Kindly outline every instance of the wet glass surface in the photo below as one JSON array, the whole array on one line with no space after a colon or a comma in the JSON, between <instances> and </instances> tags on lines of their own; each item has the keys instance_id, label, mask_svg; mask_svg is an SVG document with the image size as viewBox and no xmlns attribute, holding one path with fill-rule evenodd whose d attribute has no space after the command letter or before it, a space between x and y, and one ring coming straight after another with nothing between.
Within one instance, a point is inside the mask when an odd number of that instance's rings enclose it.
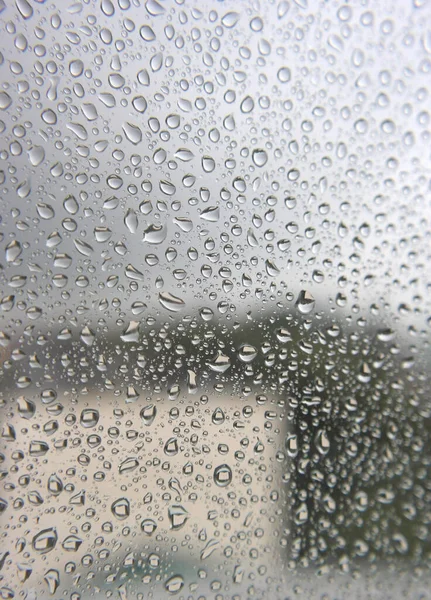
<instances>
[{"instance_id":1,"label":"wet glass surface","mask_svg":"<svg viewBox=\"0 0 431 600\"><path fill-rule=\"evenodd\" d=\"M431 4L425 0L326 2L303 0L248 2L133 0L72 1L0 0L0 241L0 598L89 600L96 597L126 600L245 600L430 598L430 288L430 144Z\"/></svg>"}]
</instances>

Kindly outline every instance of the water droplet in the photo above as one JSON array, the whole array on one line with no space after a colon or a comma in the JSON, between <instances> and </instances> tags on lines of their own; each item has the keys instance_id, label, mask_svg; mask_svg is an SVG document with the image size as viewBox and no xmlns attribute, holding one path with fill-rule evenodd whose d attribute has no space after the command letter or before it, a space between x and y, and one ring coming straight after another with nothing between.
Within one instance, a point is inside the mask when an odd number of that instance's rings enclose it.
<instances>
[{"instance_id":1,"label":"water droplet","mask_svg":"<svg viewBox=\"0 0 431 600\"><path fill-rule=\"evenodd\" d=\"M223 464L215 468L213 477L216 484L220 487L226 487L231 483L232 479L232 471L228 464Z\"/></svg>"},{"instance_id":2,"label":"water droplet","mask_svg":"<svg viewBox=\"0 0 431 600\"><path fill-rule=\"evenodd\" d=\"M108 77L108 81L110 86L114 89L121 89L125 84L125 80L123 76L121 74L117 73L111 73Z\"/></svg>"},{"instance_id":3,"label":"water droplet","mask_svg":"<svg viewBox=\"0 0 431 600\"><path fill-rule=\"evenodd\" d=\"M259 32L262 31L264 25L262 20L261 17L257 16L250 21L250 26L251 30L255 32Z\"/></svg>"},{"instance_id":4,"label":"water droplet","mask_svg":"<svg viewBox=\"0 0 431 600\"><path fill-rule=\"evenodd\" d=\"M253 98L250 96L246 96L242 101L240 107L241 111L246 114L250 113L254 108L255 104Z\"/></svg>"},{"instance_id":5,"label":"water droplet","mask_svg":"<svg viewBox=\"0 0 431 600\"><path fill-rule=\"evenodd\" d=\"M58 588L60 584L60 578L59 571L54 569L50 569L44 574L44 579L48 587L48 590L51 595L54 595Z\"/></svg>"},{"instance_id":6,"label":"water droplet","mask_svg":"<svg viewBox=\"0 0 431 600\"><path fill-rule=\"evenodd\" d=\"M123 179L120 177L116 175L109 175L107 179L107 183L110 188L116 190L120 189L122 187L123 183Z\"/></svg>"},{"instance_id":7,"label":"water droplet","mask_svg":"<svg viewBox=\"0 0 431 600\"><path fill-rule=\"evenodd\" d=\"M159 148L154 152L153 156L153 160L156 165L160 165L164 163L167 157L167 153L163 148Z\"/></svg>"},{"instance_id":8,"label":"water droplet","mask_svg":"<svg viewBox=\"0 0 431 600\"><path fill-rule=\"evenodd\" d=\"M156 39L156 36L152 28L148 25L142 25L139 32L141 37L143 40L148 42L152 41Z\"/></svg>"},{"instance_id":9,"label":"water droplet","mask_svg":"<svg viewBox=\"0 0 431 600\"><path fill-rule=\"evenodd\" d=\"M183 162L189 162L194 158L194 154L189 149L183 148L179 148L175 153L175 158Z\"/></svg>"},{"instance_id":10,"label":"water droplet","mask_svg":"<svg viewBox=\"0 0 431 600\"><path fill-rule=\"evenodd\" d=\"M49 451L49 446L46 442L37 440L34 440L30 442L29 447L29 452L30 456L34 457L38 457L43 456Z\"/></svg>"},{"instance_id":11,"label":"water droplet","mask_svg":"<svg viewBox=\"0 0 431 600\"><path fill-rule=\"evenodd\" d=\"M143 273L134 267L134 266L130 264L126 266L125 273L127 278L131 280L138 281L144 281L144 277Z\"/></svg>"},{"instance_id":12,"label":"water droplet","mask_svg":"<svg viewBox=\"0 0 431 600\"><path fill-rule=\"evenodd\" d=\"M210 222L218 222L218 221L220 217L220 211L219 207L215 206L212 206L205 209L201 212L200 217L204 220Z\"/></svg>"},{"instance_id":13,"label":"water droplet","mask_svg":"<svg viewBox=\"0 0 431 600\"><path fill-rule=\"evenodd\" d=\"M172 437L170 438L169 438L165 444L164 449L164 451L167 456L175 456L178 452L179 451L177 438Z\"/></svg>"},{"instance_id":14,"label":"water droplet","mask_svg":"<svg viewBox=\"0 0 431 600\"><path fill-rule=\"evenodd\" d=\"M84 70L84 64L82 60L78 59L73 59L69 64L69 71L72 76L72 77L76 78L81 76Z\"/></svg>"},{"instance_id":15,"label":"water droplet","mask_svg":"<svg viewBox=\"0 0 431 600\"><path fill-rule=\"evenodd\" d=\"M209 540L202 551L200 556L201 560L204 560L210 557L219 545L219 540L217 540L213 538Z\"/></svg>"},{"instance_id":16,"label":"water droplet","mask_svg":"<svg viewBox=\"0 0 431 600\"><path fill-rule=\"evenodd\" d=\"M33 167L37 167L38 166L44 161L45 157L45 151L43 147L41 146L36 145L32 146L28 152L29 161Z\"/></svg>"},{"instance_id":17,"label":"water droplet","mask_svg":"<svg viewBox=\"0 0 431 600\"><path fill-rule=\"evenodd\" d=\"M156 244L154 245L160 244L166 239L167 235L167 228L162 225L156 225L152 224L147 227L144 231L143 240L144 241L150 244Z\"/></svg>"},{"instance_id":18,"label":"water droplet","mask_svg":"<svg viewBox=\"0 0 431 600\"><path fill-rule=\"evenodd\" d=\"M261 149L257 149L253 151L252 155L252 159L254 163L257 167L264 167L268 160L268 156L265 150Z\"/></svg>"},{"instance_id":19,"label":"water droplet","mask_svg":"<svg viewBox=\"0 0 431 600\"><path fill-rule=\"evenodd\" d=\"M157 524L154 520L150 518L146 518L141 521L141 529L144 534L148 536L150 536L155 532L157 528Z\"/></svg>"},{"instance_id":20,"label":"water droplet","mask_svg":"<svg viewBox=\"0 0 431 600\"><path fill-rule=\"evenodd\" d=\"M123 123L123 131L125 135L126 139L134 145L138 145L142 140L142 131L138 126L133 124L129 122Z\"/></svg>"},{"instance_id":21,"label":"water droplet","mask_svg":"<svg viewBox=\"0 0 431 600\"><path fill-rule=\"evenodd\" d=\"M134 210L130 209L129 208L124 218L124 222L126 226L130 233L134 234L137 232L138 226L139 225L138 218Z\"/></svg>"},{"instance_id":22,"label":"water droplet","mask_svg":"<svg viewBox=\"0 0 431 600\"><path fill-rule=\"evenodd\" d=\"M277 77L281 84L288 83L291 79L291 69L285 66L281 68L280 68L277 73Z\"/></svg>"},{"instance_id":23,"label":"water droplet","mask_svg":"<svg viewBox=\"0 0 431 600\"><path fill-rule=\"evenodd\" d=\"M170 507L169 506L168 515L170 522L170 526L172 530L178 530L182 528L186 523L189 518L189 514L183 506L179 505L174 505Z\"/></svg>"},{"instance_id":24,"label":"water droplet","mask_svg":"<svg viewBox=\"0 0 431 600\"><path fill-rule=\"evenodd\" d=\"M216 425L218 426L223 424L225 420L225 415L223 411L220 407L217 407L214 411L212 415L212 422Z\"/></svg>"},{"instance_id":25,"label":"water droplet","mask_svg":"<svg viewBox=\"0 0 431 600\"><path fill-rule=\"evenodd\" d=\"M83 542L83 540L77 536L75 535L68 535L62 543L62 546L65 551L70 552L74 552L78 551Z\"/></svg>"},{"instance_id":26,"label":"water droplet","mask_svg":"<svg viewBox=\"0 0 431 600\"><path fill-rule=\"evenodd\" d=\"M142 70L138 72L137 77L139 83L144 86L149 86L150 84L150 77L148 72L147 69L142 69Z\"/></svg>"},{"instance_id":27,"label":"water droplet","mask_svg":"<svg viewBox=\"0 0 431 600\"><path fill-rule=\"evenodd\" d=\"M222 373L226 372L230 368L231 364L229 357L225 355L220 351L219 351L216 356L208 365L211 370L215 372Z\"/></svg>"},{"instance_id":28,"label":"water droplet","mask_svg":"<svg viewBox=\"0 0 431 600\"><path fill-rule=\"evenodd\" d=\"M84 409L81 413L80 419L80 423L83 427L87 428L91 428L96 426L99 420L99 412L94 409Z\"/></svg>"},{"instance_id":29,"label":"water droplet","mask_svg":"<svg viewBox=\"0 0 431 600\"><path fill-rule=\"evenodd\" d=\"M176 188L174 184L168 181L164 180L161 180L159 184L160 190L165 194L169 196L173 196L176 192Z\"/></svg>"},{"instance_id":30,"label":"water droplet","mask_svg":"<svg viewBox=\"0 0 431 600\"><path fill-rule=\"evenodd\" d=\"M287 453L290 458L295 458L298 454L299 450L298 445L298 439L297 435L290 435L286 438L286 442L285 445Z\"/></svg>"},{"instance_id":31,"label":"water droplet","mask_svg":"<svg viewBox=\"0 0 431 600\"><path fill-rule=\"evenodd\" d=\"M316 447L320 454L325 455L329 452L330 448L330 442L327 435L326 431L322 429L318 431L315 437L315 443Z\"/></svg>"},{"instance_id":32,"label":"water droplet","mask_svg":"<svg viewBox=\"0 0 431 600\"><path fill-rule=\"evenodd\" d=\"M6 260L8 263L12 263L16 261L18 259L22 252L22 247L21 245L18 241L14 240L8 244L5 249L5 256Z\"/></svg>"},{"instance_id":33,"label":"water droplet","mask_svg":"<svg viewBox=\"0 0 431 600\"><path fill-rule=\"evenodd\" d=\"M315 300L313 296L308 291L302 290L299 295L297 300L296 305L298 309L301 314L308 314L312 312L314 308L315 304Z\"/></svg>"},{"instance_id":34,"label":"water droplet","mask_svg":"<svg viewBox=\"0 0 431 600\"><path fill-rule=\"evenodd\" d=\"M48 491L54 496L58 496L63 490L63 483L59 477L55 474L54 474L49 477L47 488L48 486Z\"/></svg>"},{"instance_id":35,"label":"water droplet","mask_svg":"<svg viewBox=\"0 0 431 600\"><path fill-rule=\"evenodd\" d=\"M157 411L156 405L152 404L148 405L141 409L140 416L144 424L148 426L152 425L156 417Z\"/></svg>"},{"instance_id":36,"label":"water droplet","mask_svg":"<svg viewBox=\"0 0 431 600\"><path fill-rule=\"evenodd\" d=\"M41 554L45 554L51 551L55 548L58 538L56 528L49 528L41 531L33 537L32 544L33 549Z\"/></svg>"},{"instance_id":37,"label":"water droplet","mask_svg":"<svg viewBox=\"0 0 431 600\"><path fill-rule=\"evenodd\" d=\"M146 100L143 96L139 95L133 98L132 103L133 108L138 112L142 114L147 110L147 102Z\"/></svg>"},{"instance_id":38,"label":"water droplet","mask_svg":"<svg viewBox=\"0 0 431 600\"><path fill-rule=\"evenodd\" d=\"M131 457L126 459L119 465L119 473L122 474L130 472L135 470L139 465L139 463L137 459Z\"/></svg>"},{"instance_id":39,"label":"water droplet","mask_svg":"<svg viewBox=\"0 0 431 600\"><path fill-rule=\"evenodd\" d=\"M177 297L172 294L168 292L160 292L159 295L159 301L162 306L168 310L172 312L177 312L185 306L185 302L181 298Z\"/></svg>"},{"instance_id":40,"label":"water droplet","mask_svg":"<svg viewBox=\"0 0 431 600\"><path fill-rule=\"evenodd\" d=\"M208 156L204 156L202 159L202 167L205 173L209 173L213 172L216 166L215 160L212 157Z\"/></svg>"},{"instance_id":41,"label":"water droplet","mask_svg":"<svg viewBox=\"0 0 431 600\"><path fill-rule=\"evenodd\" d=\"M240 14L236 12L232 11L227 13L222 17L221 22L224 27L229 28L233 28L238 22L240 18Z\"/></svg>"},{"instance_id":42,"label":"water droplet","mask_svg":"<svg viewBox=\"0 0 431 600\"><path fill-rule=\"evenodd\" d=\"M193 223L190 219L183 217L177 217L172 221L185 233L189 233L193 228Z\"/></svg>"},{"instance_id":43,"label":"water droplet","mask_svg":"<svg viewBox=\"0 0 431 600\"><path fill-rule=\"evenodd\" d=\"M294 521L297 525L301 525L305 524L308 520L309 516L307 505L305 503L301 503L294 513Z\"/></svg>"},{"instance_id":44,"label":"water droplet","mask_svg":"<svg viewBox=\"0 0 431 600\"><path fill-rule=\"evenodd\" d=\"M180 575L174 575L165 582L165 588L167 592L173 595L179 593L183 587L184 585L184 580L182 576Z\"/></svg>"},{"instance_id":45,"label":"water droplet","mask_svg":"<svg viewBox=\"0 0 431 600\"><path fill-rule=\"evenodd\" d=\"M116 518L120 520L123 520L129 517L130 513L130 503L128 499L123 497L114 501L111 505L111 511Z\"/></svg>"},{"instance_id":46,"label":"water droplet","mask_svg":"<svg viewBox=\"0 0 431 600\"><path fill-rule=\"evenodd\" d=\"M70 195L65 198L63 205L65 209L70 215L74 215L77 213L79 209L79 205L74 195Z\"/></svg>"},{"instance_id":47,"label":"water droplet","mask_svg":"<svg viewBox=\"0 0 431 600\"><path fill-rule=\"evenodd\" d=\"M244 344L239 348L238 352L238 356L242 363L249 363L253 361L256 357L257 355L257 349L253 346L248 344Z\"/></svg>"},{"instance_id":48,"label":"water droplet","mask_svg":"<svg viewBox=\"0 0 431 600\"><path fill-rule=\"evenodd\" d=\"M272 261L268 259L265 262L265 267L267 274L271 276L271 277L275 277L279 275L280 271L273 261Z\"/></svg>"}]
</instances>

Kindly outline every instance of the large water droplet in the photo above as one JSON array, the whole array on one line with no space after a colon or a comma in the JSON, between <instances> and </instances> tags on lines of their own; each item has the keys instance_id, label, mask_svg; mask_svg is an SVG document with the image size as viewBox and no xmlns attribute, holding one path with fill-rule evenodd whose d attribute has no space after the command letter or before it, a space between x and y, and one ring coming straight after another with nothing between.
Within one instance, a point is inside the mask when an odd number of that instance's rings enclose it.
<instances>
[{"instance_id":1,"label":"large water droplet","mask_svg":"<svg viewBox=\"0 0 431 600\"><path fill-rule=\"evenodd\" d=\"M219 351L215 358L208 364L209 368L214 372L223 373L229 369L231 365L230 358Z\"/></svg>"},{"instance_id":2,"label":"large water droplet","mask_svg":"<svg viewBox=\"0 0 431 600\"><path fill-rule=\"evenodd\" d=\"M140 414L140 416L144 424L148 426L152 425L156 417L157 411L156 405L152 404L151 404L141 409Z\"/></svg>"},{"instance_id":3,"label":"large water droplet","mask_svg":"<svg viewBox=\"0 0 431 600\"><path fill-rule=\"evenodd\" d=\"M111 505L111 511L116 518L120 520L123 520L129 517L130 513L130 503L128 499L123 497L114 501Z\"/></svg>"},{"instance_id":4,"label":"large water droplet","mask_svg":"<svg viewBox=\"0 0 431 600\"><path fill-rule=\"evenodd\" d=\"M183 506L179 505L174 505L169 507L168 514L172 530L178 530L182 528L186 523L189 518L189 514Z\"/></svg>"},{"instance_id":5,"label":"large water droplet","mask_svg":"<svg viewBox=\"0 0 431 600\"><path fill-rule=\"evenodd\" d=\"M180 575L174 575L165 582L165 588L167 592L173 595L179 593L183 587L184 585L184 580L182 576Z\"/></svg>"},{"instance_id":6,"label":"large water droplet","mask_svg":"<svg viewBox=\"0 0 431 600\"><path fill-rule=\"evenodd\" d=\"M159 301L162 306L168 310L172 312L177 312L185 306L185 302L181 299L168 292L160 292L159 295Z\"/></svg>"},{"instance_id":7,"label":"large water droplet","mask_svg":"<svg viewBox=\"0 0 431 600\"><path fill-rule=\"evenodd\" d=\"M178 452L179 451L177 439L174 437L170 437L165 444L164 449L165 454L168 456L175 456Z\"/></svg>"},{"instance_id":8,"label":"large water droplet","mask_svg":"<svg viewBox=\"0 0 431 600\"><path fill-rule=\"evenodd\" d=\"M231 483L232 479L232 471L228 464L222 464L215 468L213 477L216 484L220 487L226 487Z\"/></svg>"},{"instance_id":9,"label":"large water droplet","mask_svg":"<svg viewBox=\"0 0 431 600\"><path fill-rule=\"evenodd\" d=\"M257 355L257 349L253 346L248 344L244 344L239 348L238 352L238 356L242 363L249 363L253 361L256 357Z\"/></svg>"},{"instance_id":10,"label":"large water droplet","mask_svg":"<svg viewBox=\"0 0 431 600\"><path fill-rule=\"evenodd\" d=\"M157 524L154 520L150 518L146 518L141 521L141 529L143 533L149 536L150 536L155 532L157 528Z\"/></svg>"},{"instance_id":11,"label":"large water droplet","mask_svg":"<svg viewBox=\"0 0 431 600\"><path fill-rule=\"evenodd\" d=\"M85 409L81 411L80 421L81 425L86 428L91 428L96 426L99 420L99 412L95 409Z\"/></svg>"},{"instance_id":12,"label":"large water droplet","mask_svg":"<svg viewBox=\"0 0 431 600\"><path fill-rule=\"evenodd\" d=\"M55 548L58 538L56 528L49 528L41 531L33 537L32 544L33 549L41 554L45 554L51 551Z\"/></svg>"},{"instance_id":13,"label":"large water droplet","mask_svg":"<svg viewBox=\"0 0 431 600\"><path fill-rule=\"evenodd\" d=\"M143 241L152 244L160 244L166 239L167 235L167 229L164 225L159 225L151 224L144 230Z\"/></svg>"},{"instance_id":14,"label":"large water droplet","mask_svg":"<svg viewBox=\"0 0 431 600\"><path fill-rule=\"evenodd\" d=\"M315 300L309 291L302 290L299 295L297 300L296 305L298 309L301 314L308 314L312 312L314 308L315 304Z\"/></svg>"}]
</instances>

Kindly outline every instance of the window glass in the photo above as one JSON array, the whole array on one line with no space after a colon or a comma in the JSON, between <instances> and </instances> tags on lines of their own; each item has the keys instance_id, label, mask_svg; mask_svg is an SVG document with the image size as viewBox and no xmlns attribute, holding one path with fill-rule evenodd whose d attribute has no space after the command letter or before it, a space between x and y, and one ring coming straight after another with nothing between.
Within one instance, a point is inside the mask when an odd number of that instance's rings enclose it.
<instances>
[{"instance_id":1,"label":"window glass","mask_svg":"<svg viewBox=\"0 0 431 600\"><path fill-rule=\"evenodd\" d=\"M430 524L430 172L431 6L426 0L337 1L301 0L236 1L142 0L0 0L0 372L0 598L88 600L95 597L125 600L244 600L429 598Z\"/></svg>"}]
</instances>

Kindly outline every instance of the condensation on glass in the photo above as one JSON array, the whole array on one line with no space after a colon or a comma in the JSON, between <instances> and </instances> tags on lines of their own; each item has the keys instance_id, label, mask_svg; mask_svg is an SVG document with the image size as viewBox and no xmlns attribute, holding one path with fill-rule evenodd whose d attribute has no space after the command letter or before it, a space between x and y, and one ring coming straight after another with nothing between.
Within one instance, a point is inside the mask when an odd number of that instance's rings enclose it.
<instances>
[{"instance_id":1,"label":"condensation on glass","mask_svg":"<svg viewBox=\"0 0 431 600\"><path fill-rule=\"evenodd\" d=\"M0 0L0 197L1 201L0 304L1 410L0 465L0 597L32 600L109 598L132 599L239 600L429 598L431 477L430 472L430 137L431 5L427 0L278 1L70 0Z\"/></svg>"}]
</instances>

